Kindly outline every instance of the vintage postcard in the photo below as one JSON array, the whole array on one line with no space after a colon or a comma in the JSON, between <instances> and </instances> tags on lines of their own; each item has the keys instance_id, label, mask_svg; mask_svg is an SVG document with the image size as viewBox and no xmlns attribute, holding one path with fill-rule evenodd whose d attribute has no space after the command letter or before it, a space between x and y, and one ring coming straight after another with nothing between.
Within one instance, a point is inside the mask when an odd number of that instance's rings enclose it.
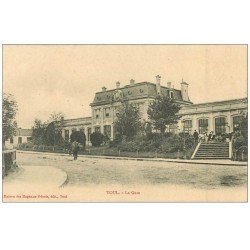
<instances>
[{"instance_id":1,"label":"vintage postcard","mask_svg":"<svg viewBox=\"0 0 250 250\"><path fill-rule=\"evenodd\" d=\"M247 52L247 45L47 45L7 45L3 46L3 63L2 164L3 202L247 202L248 159Z\"/></svg>"}]
</instances>

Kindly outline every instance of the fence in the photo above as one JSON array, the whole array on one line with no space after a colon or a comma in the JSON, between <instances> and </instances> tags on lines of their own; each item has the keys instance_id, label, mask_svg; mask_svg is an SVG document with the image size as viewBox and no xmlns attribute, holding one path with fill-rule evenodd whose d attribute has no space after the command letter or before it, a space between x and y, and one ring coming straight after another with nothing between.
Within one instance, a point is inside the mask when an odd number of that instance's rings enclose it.
<instances>
[{"instance_id":1,"label":"fence","mask_svg":"<svg viewBox=\"0 0 250 250\"><path fill-rule=\"evenodd\" d=\"M14 149L10 150L4 150L2 153L2 175L3 177L7 175L7 174L10 170L11 168L16 166L16 150Z\"/></svg>"},{"instance_id":2,"label":"fence","mask_svg":"<svg viewBox=\"0 0 250 250\"><path fill-rule=\"evenodd\" d=\"M233 154L233 160L243 161L247 161L248 159L248 150L247 146L243 146L239 147L236 151L235 149L232 154Z\"/></svg>"},{"instance_id":3,"label":"fence","mask_svg":"<svg viewBox=\"0 0 250 250\"><path fill-rule=\"evenodd\" d=\"M80 148L79 154L82 155L92 155L107 156L111 156L141 158L174 158L172 159L179 158L190 158L192 154L194 149L190 150L187 152L180 152L165 153L157 150L155 151L149 151L151 152L135 150L134 152L124 151L119 149L115 147L102 146L100 147L87 147L84 151ZM36 145L22 144L23 145L19 145L18 149L26 151L45 152L64 153L68 154L69 153L69 149L65 147L53 146Z\"/></svg>"}]
</instances>

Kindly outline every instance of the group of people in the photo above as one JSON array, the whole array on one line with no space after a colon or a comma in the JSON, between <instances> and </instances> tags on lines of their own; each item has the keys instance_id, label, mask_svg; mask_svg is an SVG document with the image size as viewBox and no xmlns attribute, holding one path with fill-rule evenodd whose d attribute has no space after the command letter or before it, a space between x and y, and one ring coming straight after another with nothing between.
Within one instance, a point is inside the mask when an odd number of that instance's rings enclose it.
<instances>
[{"instance_id":1,"label":"group of people","mask_svg":"<svg viewBox=\"0 0 250 250\"><path fill-rule=\"evenodd\" d=\"M213 141L224 142L225 142L228 137L230 141L232 137L232 133L228 134L223 133L221 134L217 134L216 136L212 130L208 135L208 133L206 130L204 133L200 134L195 130L193 135L195 142L195 143L202 142L209 143Z\"/></svg>"}]
</instances>

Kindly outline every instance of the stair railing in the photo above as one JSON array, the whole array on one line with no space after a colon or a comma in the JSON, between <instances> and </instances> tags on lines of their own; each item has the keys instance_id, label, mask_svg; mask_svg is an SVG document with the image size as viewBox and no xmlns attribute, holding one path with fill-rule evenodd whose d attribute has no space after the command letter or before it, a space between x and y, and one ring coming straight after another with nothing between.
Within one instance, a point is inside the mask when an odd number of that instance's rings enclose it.
<instances>
[{"instance_id":1,"label":"stair railing","mask_svg":"<svg viewBox=\"0 0 250 250\"><path fill-rule=\"evenodd\" d=\"M233 143L231 139L229 142L229 159L232 159L233 153Z\"/></svg>"},{"instance_id":2,"label":"stair railing","mask_svg":"<svg viewBox=\"0 0 250 250\"><path fill-rule=\"evenodd\" d=\"M195 159L194 158L202 142L201 141L199 142L198 143L191 157L191 159Z\"/></svg>"}]
</instances>

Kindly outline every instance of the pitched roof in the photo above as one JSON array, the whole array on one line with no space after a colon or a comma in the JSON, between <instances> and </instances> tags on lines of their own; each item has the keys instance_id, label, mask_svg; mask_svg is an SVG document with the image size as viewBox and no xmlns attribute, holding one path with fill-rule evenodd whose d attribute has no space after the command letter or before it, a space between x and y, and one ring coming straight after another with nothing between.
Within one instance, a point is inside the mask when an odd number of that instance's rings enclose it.
<instances>
[{"instance_id":1,"label":"pitched roof","mask_svg":"<svg viewBox=\"0 0 250 250\"><path fill-rule=\"evenodd\" d=\"M141 83L136 83L133 85L127 85L123 87L118 89L114 89L100 92L97 92L93 101L90 105L91 106L95 106L100 105L107 104L111 103L115 101L116 93L120 92L122 96L123 100L132 100L144 98L155 98L157 95L156 84L148 82L139 82ZM162 93L168 95L168 91L173 91L174 98L175 100L183 102L182 98L181 91L176 89L170 88L164 87L166 86L161 86L161 89Z\"/></svg>"}]
</instances>

